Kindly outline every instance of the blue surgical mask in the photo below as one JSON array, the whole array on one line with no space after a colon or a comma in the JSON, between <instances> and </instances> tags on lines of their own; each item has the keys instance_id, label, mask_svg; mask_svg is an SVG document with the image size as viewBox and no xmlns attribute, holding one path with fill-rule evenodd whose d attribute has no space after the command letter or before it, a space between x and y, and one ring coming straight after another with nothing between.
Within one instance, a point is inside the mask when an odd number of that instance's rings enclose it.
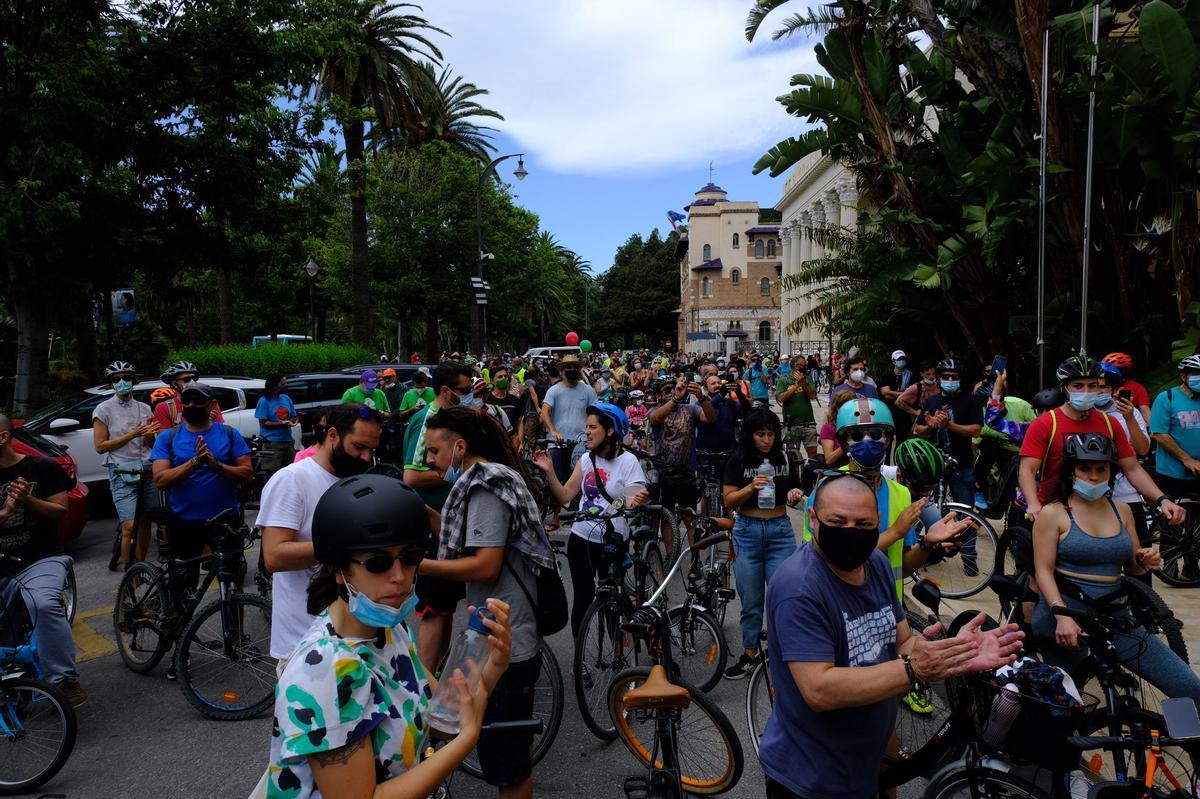
<instances>
[{"instance_id":1,"label":"blue surgical mask","mask_svg":"<svg viewBox=\"0 0 1200 799\"><path fill-rule=\"evenodd\" d=\"M1083 499L1089 501L1094 501L1102 498L1111 491L1108 483L1094 484L1078 478L1076 478L1073 485L1073 491Z\"/></svg>"},{"instance_id":2,"label":"blue surgical mask","mask_svg":"<svg viewBox=\"0 0 1200 799\"><path fill-rule=\"evenodd\" d=\"M469 394L460 398L460 405L469 408L478 408L483 406L483 400L481 397L477 397L473 394Z\"/></svg>"},{"instance_id":3,"label":"blue surgical mask","mask_svg":"<svg viewBox=\"0 0 1200 799\"><path fill-rule=\"evenodd\" d=\"M1110 392L1101 392L1096 395L1096 399L1094 403L1094 407L1103 409L1109 406L1113 403L1113 394Z\"/></svg>"},{"instance_id":4,"label":"blue surgical mask","mask_svg":"<svg viewBox=\"0 0 1200 799\"><path fill-rule=\"evenodd\" d=\"M1189 375L1187 379L1187 384L1188 388L1195 392L1200 392L1200 375Z\"/></svg>"},{"instance_id":5,"label":"blue surgical mask","mask_svg":"<svg viewBox=\"0 0 1200 799\"><path fill-rule=\"evenodd\" d=\"M896 367L900 369L904 369L907 365L906 359L897 359L894 363Z\"/></svg>"},{"instance_id":6,"label":"blue surgical mask","mask_svg":"<svg viewBox=\"0 0 1200 799\"><path fill-rule=\"evenodd\" d=\"M876 468L881 465L886 454L886 445L881 441L877 441L865 437L862 441L849 444L849 455L856 463L865 468Z\"/></svg>"},{"instance_id":7,"label":"blue surgical mask","mask_svg":"<svg viewBox=\"0 0 1200 799\"><path fill-rule=\"evenodd\" d=\"M363 624L369 627L392 628L400 624L415 610L418 600L414 590L399 608L377 602L356 589L346 579L345 583L349 596L348 607L353 616Z\"/></svg>"},{"instance_id":8,"label":"blue surgical mask","mask_svg":"<svg viewBox=\"0 0 1200 799\"><path fill-rule=\"evenodd\" d=\"M133 381L126 379L122 379L114 383L114 388L117 394L122 395L127 395L133 390Z\"/></svg>"},{"instance_id":9,"label":"blue surgical mask","mask_svg":"<svg viewBox=\"0 0 1200 799\"><path fill-rule=\"evenodd\" d=\"M464 472L463 463L461 460L459 466L455 467L453 464L453 455L452 457L451 464L447 469L443 477L445 482L452 485L459 480ZM463 461L465 461L465 453L464 455Z\"/></svg>"},{"instance_id":10,"label":"blue surgical mask","mask_svg":"<svg viewBox=\"0 0 1200 799\"><path fill-rule=\"evenodd\" d=\"M1095 392L1081 391L1068 392L1068 404L1077 411L1084 412L1091 410L1095 406L1097 396Z\"/></svg>"},{"instance_id":11,"label":"blue surgical mask","mask_svg":"<svg viewBox=\"0 0 1200 799\"><path fill-rule=\"evenodd\" d=\"M953 394L958 392L960 388L960 381L956 380L940 380L939 383L942 391L948 394Z\"/></svg>"}]
</instances>

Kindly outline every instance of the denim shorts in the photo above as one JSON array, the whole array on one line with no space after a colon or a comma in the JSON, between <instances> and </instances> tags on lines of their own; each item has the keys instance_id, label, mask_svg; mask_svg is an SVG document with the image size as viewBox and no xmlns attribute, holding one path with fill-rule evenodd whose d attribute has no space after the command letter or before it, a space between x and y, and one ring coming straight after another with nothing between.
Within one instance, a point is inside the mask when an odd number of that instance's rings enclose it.
<instances>
[{"instance_id":1,"label":"denim shorts","mask_svg":"<svg viewBox=\"0 0 1200 799\"><path fill-rule=\"evenodd\" d=\"M116 473L117 465L111 463L106 466L108 473L111 495L120 523L131 521L135 518L139 484L138 476ZM159 505L158 491L150 475L151 462L145 461L144 466L147 473L140 483L143 494L143 512ZM121 465L126 467L135 462L131 461Z\"/></svg>"},{"instance_id":2,"label":"denim shorts","mask_svg":"<svg viewBox=\"0 0 1200 799\"><path fill-rule=\"evenodd\" d=\"M478 759L486 782L501 788L521 784L532 772L531 754L533 736L529 734L509 734L481 735L477 745ZM538 654L528 660L510 664L490 695L484 718L484 723L532 719L534 707L534 689L540 676L542 655Z\"/></svg>"}]
</instances>

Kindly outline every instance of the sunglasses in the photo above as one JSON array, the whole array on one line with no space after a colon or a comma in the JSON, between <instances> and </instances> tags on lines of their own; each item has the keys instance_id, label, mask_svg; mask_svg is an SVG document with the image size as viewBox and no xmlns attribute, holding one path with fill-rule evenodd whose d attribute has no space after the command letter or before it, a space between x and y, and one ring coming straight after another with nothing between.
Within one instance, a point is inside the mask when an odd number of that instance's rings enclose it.
<instances>
[{"instance_id":1,"label":"sunglasses","mask_svg":"<svg viewBox=\"0 0 1200 799\"><path fill-rule=\"evenodd\" d=\"M132 374L121 374L113 376L109 383L114 385L118 382L122 380L128 380L132 382L136 377Z\"/></svg>"},{"instance_id":2,"label":"sunglasses","mask_svg":"<svg viewBox=\"0 0 1200 799\"><path fill-rule=\"evenodd\" d=\"M384 574L391 570L394 562L398 561L404 566L417 566L426 556L426 550L422 547L412 546L397 554L379 553L372 555L363 560L351 558L350 562L363 566L367 571L373 574Z\"/></svg>"},{"instance_id":3,"label":"sunglasses","mask_svg":"<svg viewBox=\"0 0 1200 799\"><path fill-rule=\"evenodd\" d=\"M881 427L873 427L864 429L853 429L847 432L847 438L854 443L858 443L869 437L872 441L883 441L887 435L887 431Z\"/></svg>"}]
</instances>

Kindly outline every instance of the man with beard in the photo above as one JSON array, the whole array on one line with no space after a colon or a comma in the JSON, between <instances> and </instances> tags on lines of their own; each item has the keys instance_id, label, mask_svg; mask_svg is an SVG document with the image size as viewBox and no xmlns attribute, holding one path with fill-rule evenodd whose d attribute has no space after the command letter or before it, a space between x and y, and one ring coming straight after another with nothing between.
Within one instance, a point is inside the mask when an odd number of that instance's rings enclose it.
<instances>
[{"instance_id":1,"label":"man with beard","mask_svg":"<svg viewBox=\"0 0 1200 799\"><path fill-rule=\"evenodd\" d=\"M261 527L264 563L272 575L272 628L270 653L273 658L288 657L314 619L306 610L306 597L312 569L316 564L312 542L312 520L317 503L326 490L340 479L365 472L371 465L373 452L379 445L382 420L378 412L357 404L342 404L327 413L327 428L314 456L292 464L275 473L264 489L257 524Z\"/></svg>"}]
</instances>

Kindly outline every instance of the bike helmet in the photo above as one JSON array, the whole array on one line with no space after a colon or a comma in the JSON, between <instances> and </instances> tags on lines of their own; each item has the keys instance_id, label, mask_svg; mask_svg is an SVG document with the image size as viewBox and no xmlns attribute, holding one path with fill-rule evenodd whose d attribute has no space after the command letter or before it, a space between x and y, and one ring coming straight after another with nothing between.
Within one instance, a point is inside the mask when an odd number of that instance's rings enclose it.
<instances>
[{"instance_id":1,"label":"bike helmet","mask_svg":"<svg viewBox=\"0 0 1200 799\"><path fill-rule=\"evenodd\" d=\"M894 430L895 425L891 412L883 401L877 399L860 397L844 403L839 410L836 419L836 430L838 434L847 429L854 427L884 426Z\"/></svg>"},{"instance_id":2,"label":"bike helmet","mask_svg":"<svg viewBox=\"0 0 1200 799\"><path fill-rule=\"evenodd\" d=\"M958 359L951 357L939 361L936 365L936 373L940 374L944 372L950 372L961 373L961 364Z\"/></svg>"},{"instance_id":3,"label":"bike helmet","mask_svg":"<svg viewBox=\"0 0 1200 799\"><path fill-rule=\"evenodd\" d=\"M149 395L149 399L152 404L172 399L178 396L178 392L169 387L161 387L153 390Z\"/></svg>"},{"instance_id":4,"label":"bike helmet","mask_svg":"<svg viewBox=\"0 0 1200 799\"><path fill-rule=\"evenodd\" d=\"M1118 387L1123 384L1125 378L1121 369L1116 365L1110 362L1103 361L1099 364L1102 371L1102 378L1107 386Z\"/></svg>"},{"instance_id":5,"label":"bike helmet","mask_svg":"<svg viewBox=\"0 0 1200 799\"><path fill-rule=\"evenodd\" d=\"M1131 368L1133 364L1131 356L1125 353L1119 352L1113 352L1105 356L1102 360L1103 363L1111 364L1121 370L1125 370Z\"/></svg>"},{"instance_id":6,"label":"bike helmet","mask_svg":"<svg viewBox=\"0 0 1200 799\"><path fill-rule=\"evenodd\" d=\"M1058 366L1055 373L1058 380L1062 383L1079 378L1100 378L1103 373L1101 367L1090 357L1076 355L1068 358Z\"/></svg>"},{"instance_id":7,"label":"bike helmet","mask_svg":"<svg viewBox=\"0 0 1200 799\"><path fill-rule=\"evenodd\" d=\"M105 379L110 382L116 376L122 374L127 374L136 376L136 371L133 365L127 361L117 360L106 366L104 373Z\"/></svg>"},{"instance_id":8,"label":"bike helmet","mask_svg":"<svg viewBox=\"0 0 1200 799\"><path fill-rule=\"evenodd\" d=\"M1049 388L1039 391L1034 397L1031 404L1036 411L1047 411L1060 406L1064 403L1065 399L1061 391L1056 388Z\"/></svg>"},{"instance_id":9,"label":"bike helmet","mask_svg":"<svg viewBox=\"0 0 1200 799\"><path fill-rule=\"evenodd\" d=\"M430 540L431 530L425 503L414 490L395 478L379 474L364 474L342 479L323 493L315 509L312 521L312 540L316 562L331 566L344 566L350 553L408 544L426 544Z\"/></svg>"},{"instance_id":10,"label":"bike helmet","mask_svg":"<svg viewBox=\"0 0 1200 799\"><path fill-rule=\"evenodd\" d=\"M936 484L942 477L946 465L942 453L927 440L919 438L909 438L900 444L896 452L896 460L898 468L910 484L923 486Z\"/></svg>"},{"instance_id":11,"label":"bike helmet","mask_svg":"<svg viewBox=\"0 0 1200 799\"><path fill-rule=\"evenodd\" d=\"M1068 436L1063 446L1063 457L1065 462L1074 463L1083 461L1104 462L1110 462L1116 460L1117 455L1115 447L1111 439L1099 433L1088 432Z\"/></svg>"},{"instance_id":12,"label":"bike helmet","mask_svg":"<svg viewBox=\"0 0 1200 799\"><path fill-rule=\"evenodd\" d=\"M1180 360L1176 369L1181 372L1190 371L1200 371L1200 354L1194 354Z\"/></svg>"},{"instance_id":13,"label":"bike helmet","mask_svg":"<svg viewBox=\"0 0 1200 799\"><path fill-rule=\"evenodd\" d=\"M160 377L161 380L168 383L182 374L191 374L195 376L195 379L199 379L200 375L198 369L194 363L184 360L180 360L173 363L164 371Z\"/></svg>"},{"instance_id":14,"label":"bike helmet","mask_svg":"<svg viewBox=\"0 0 1200 799\"><path fill-rule=\"evenodd\" d=\"M587 406L586 411L588 415L595 414L608 419L611 423L618 437L622 437L628 433L629 427L628 419L624 411L614 403L600 402Z\"/></svg>"},{"instance_id":15,"label":"bike helmet","mask_svg":"<svg viewBox=\"0 0 1200 799\"><path fill-rule=\"evenodd\" d=\"M645 394L641 389L637 389L630 391L629 396L630 400L637 400L644 399Z\"/></svg>"}]
</instances>

